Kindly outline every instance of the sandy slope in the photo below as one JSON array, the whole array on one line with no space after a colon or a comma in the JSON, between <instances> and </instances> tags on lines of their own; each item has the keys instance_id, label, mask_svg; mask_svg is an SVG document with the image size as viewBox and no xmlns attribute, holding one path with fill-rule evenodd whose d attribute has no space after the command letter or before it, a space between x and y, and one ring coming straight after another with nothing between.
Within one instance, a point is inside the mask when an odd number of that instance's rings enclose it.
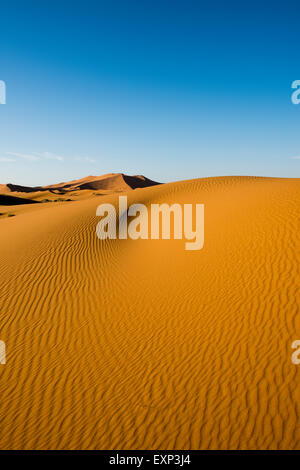
<instances>
[{"instance_id":1,"label":"sandy slope","mask_svg":"<svg viewBox=\"0 0 300 470\"><path fill-rule=\"evenodd\" d=\"M7 344L7 364L0 367L0 448L81 449L171 449L175 448L198 449L300 449L300 367L291 363L291 342L300 338L299 257L299 221L300 179L226 177L195 180L136 190L128 193L129 202L205 203L205 248L198 252L184 251L184 241L99 241L95 234L97 204L113 200L118 196L90 197L75 202L28 206L15 217L0 220L0 298L1 308L0 338Z\"/></svg>"}]
</instances>

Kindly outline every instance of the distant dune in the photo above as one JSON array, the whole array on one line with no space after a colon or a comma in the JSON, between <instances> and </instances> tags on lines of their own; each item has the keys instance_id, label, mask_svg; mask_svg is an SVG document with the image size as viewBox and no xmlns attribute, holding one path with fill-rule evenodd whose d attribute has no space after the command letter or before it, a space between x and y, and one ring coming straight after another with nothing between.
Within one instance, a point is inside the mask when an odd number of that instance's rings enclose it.
<instances>
[{"instance_id":1,"label":"distant dune","mask_svg":"<svg viewBox=\"0 0 300 470\"><path fill-rule=\"evenodd\" d=\"M0 337L7 344L7 364L0 367L0 391L1 449L300 449L299 404L300 367L291 363L291 343L300 337L299 258L300 254L299 225L300 179L241 177L205 178L160 185L141 177L129 177L120 174L93 177L38 189L47 195L56 190L74 194L74 202L22 206L16 217L0 219L0 259L1 324ZM185 251L183 240L99 240L96 236L96 208L100 202L117 203L118 193L96 196L93 191L108 190L126 191L129 203L205 203L205 247L199 251Z\"/></svg>"},{"instance_id":2,"label":"distant dune","mask_svg":"<svg viewBox=\"0 0 300 470\"><path fill-rule=\"evenodd\" d=\"M30 187L11 184L0 184L0 194L4 194L12 192L30 193L45 192L45 191L64 194L67 192L82 190L93 190L124 191L132 189L141 188L160 184L149 179L141 175L130 176L119 173L113 173L100 176L88 176L78 180L45 186Z\"/></svg>"}]
</instances>

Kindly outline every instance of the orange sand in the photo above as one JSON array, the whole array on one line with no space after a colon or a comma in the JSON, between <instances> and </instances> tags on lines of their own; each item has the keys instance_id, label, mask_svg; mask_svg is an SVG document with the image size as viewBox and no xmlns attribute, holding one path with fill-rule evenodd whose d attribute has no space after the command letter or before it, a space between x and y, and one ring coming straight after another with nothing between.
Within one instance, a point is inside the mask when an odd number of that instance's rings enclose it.
<instances>
[{"instance_id":1,"label":"orange sand","mask_svg":"<svg viewBox=\"0 0 300 470\"><path fill-rule=\"evenodd\" d=\"M299 257L299 221L300 179L237 177L223 177L193 180L128 191L128 202L159 203L205 203L205 244L201 251L185 251L184 240L123 240L99 241L96 236L96 208L99 203L117 201L118 193L96 197L91 189L83 191L86 196L72 202L33 204L8 208L17 215L0 219L0 339L7 343L7 364L0 366L0 449L300 449L300 367L291 363L291 342L300 338Z\"/></svg>"}]
</instances>

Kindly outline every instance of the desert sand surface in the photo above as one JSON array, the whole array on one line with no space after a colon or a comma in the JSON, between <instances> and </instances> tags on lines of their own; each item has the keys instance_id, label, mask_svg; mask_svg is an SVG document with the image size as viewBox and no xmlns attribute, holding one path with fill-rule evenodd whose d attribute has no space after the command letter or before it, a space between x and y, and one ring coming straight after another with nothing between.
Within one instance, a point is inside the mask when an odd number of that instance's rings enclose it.
<instances>
[{"instance_id":1,"label":"desert sand surface","mask_svg":"<svg viewBox=\"0 0 300 470\"><path fill-rule=\"evenodd\" d=\"M300 367L291 363L291 343L300 337L299 259L300 255L299 227L300 179L244 177L217 177L198 179L134 189L123 184L101 185L101 180L85 180L69 189L48 187L38 191L12 191L10 196L44 198L43 194L57 198L51 191L64 189L69 202L62 201L0 207L0 212L12 211L14 216L0 218L0 339L6 342L7 364L0 366L0 449L300 449ZM117 203L119 193L128 195L128 203L205 203L205 242L202 251L185 251L185 240L99 240L96 235L96 207L103 202Z\"/></svg>"}]
</instances>

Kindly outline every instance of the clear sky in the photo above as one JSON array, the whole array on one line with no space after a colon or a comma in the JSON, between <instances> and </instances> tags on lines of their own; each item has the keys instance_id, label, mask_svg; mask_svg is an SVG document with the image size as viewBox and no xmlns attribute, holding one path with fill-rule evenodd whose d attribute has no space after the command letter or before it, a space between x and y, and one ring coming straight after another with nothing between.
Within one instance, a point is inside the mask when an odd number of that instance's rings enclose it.
<instances>
[{"instance_id":1,"label":"clear sky","mask_svg":"<svg viewBox=\"0 0 300 470\"><path fill-rule=\"evenodd\" d=\"M249 2L172 0L40 1L0 2L0 79L7 83L7 103L0 106L0 183L43 184L59 182L94 174L121 172L129 174L143 174L160 182L207 176L235 174L300 177L300 107L291 103L291 83L300 77L299 45L300 33L300 5L293 1L253 1Z\"/></svg>"}]
</instances>

